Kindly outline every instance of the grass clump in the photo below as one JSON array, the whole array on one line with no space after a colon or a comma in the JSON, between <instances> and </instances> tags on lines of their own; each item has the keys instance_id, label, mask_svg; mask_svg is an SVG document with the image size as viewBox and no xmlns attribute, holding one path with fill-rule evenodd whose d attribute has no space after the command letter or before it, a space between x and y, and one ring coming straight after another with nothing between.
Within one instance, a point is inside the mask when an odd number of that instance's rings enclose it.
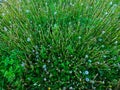
<instances>
[{"instance_id":1,"label":"grass clump","mask_svg":"<svg viewBox=\"0 0 120 90\"><path fill-rule=\"evenodd\" d=\"M60 90L109 90L113 89L118 86L117 84L120 78L120 31L120 0L59 0L9 0L1 2L0 13L0 66L0 88L4 90L8 89L9 90L13 89L22 90L51 90L49 89L55 90L59 89Z\"/></svg>"}]
</instances>

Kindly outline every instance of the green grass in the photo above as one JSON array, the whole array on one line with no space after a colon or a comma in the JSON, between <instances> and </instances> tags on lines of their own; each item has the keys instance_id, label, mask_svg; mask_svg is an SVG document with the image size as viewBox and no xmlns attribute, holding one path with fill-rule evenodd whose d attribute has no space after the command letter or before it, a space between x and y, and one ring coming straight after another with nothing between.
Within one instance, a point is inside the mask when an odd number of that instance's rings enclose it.
<instances>
[{"instance_id":1,"label":"green grass","mask_svg":"<svg viewBox=\"0 0 120 90\"><path fill-rule=\"evenodd\" d=\"M114 90L117 85L120 78L120 16L120 0L8 0L6 1L0 2L0 90Z\"/></svg>"}]
</instances>

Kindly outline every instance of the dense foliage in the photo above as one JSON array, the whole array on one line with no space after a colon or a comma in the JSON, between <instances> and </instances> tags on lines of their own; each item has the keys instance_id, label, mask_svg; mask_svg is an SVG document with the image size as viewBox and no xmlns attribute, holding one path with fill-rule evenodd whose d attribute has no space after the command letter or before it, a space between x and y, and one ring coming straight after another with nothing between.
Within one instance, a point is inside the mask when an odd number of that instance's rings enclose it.
<instances>
[{"instance_id":1,"label":"dense foliage","mask_svg":"<svg viewBox=\"0 0 120 90\"><path fill-rule=\"evenodd\" d=\"M116 87L118 82L120 78L120 18L120 0L0 0L0 90L112 90Z\"/></svg>"}]
</instances>

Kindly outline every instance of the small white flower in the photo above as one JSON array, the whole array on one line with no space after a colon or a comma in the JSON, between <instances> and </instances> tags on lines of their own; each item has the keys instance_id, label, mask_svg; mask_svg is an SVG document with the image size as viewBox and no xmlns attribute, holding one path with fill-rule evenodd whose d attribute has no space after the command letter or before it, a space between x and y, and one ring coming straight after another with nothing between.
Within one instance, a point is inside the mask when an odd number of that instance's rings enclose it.
<instances>
[{"instance_id":1,"label":"small white flower","mask_svg":"<svg viewBox=\"0 0 120 90\"><path fill-rule=\"evenodd\" d=\"M100 62L97 62L97 64L100 64Z\"/></svg>"},{"instance_id":2,"label":"small white flower","mask_svg":"<svg viewBox=\"0 0 120 90\"><path fill-rule=\"evenodd\" d=\"M43 67L43 69L46 68L46 64L44 64Z\"/></svg>"},{"instance_id":3,"label":"small white flower","mask_svg":"<svg viewBox=\"0 0 120 90\"><path fill-rule=\"evenodd\" d=\"M101 38L99 38L98 41L100 42L104 39Z\"/></svg>"},{"instance_id":4,"label":"small white flower","mask_svg":"<svg viewBox=\"0 0 120 90\"><path fill-rule=\"evenodd\" d=\"M49 63L50 63L50 60L46 61Z\"/></svg>"},{"instance_id":5,"label":"small white flower","mask_svg":"<svg viewBox=\"0 0 120 90\"><path fill-rule=\"evenodd\" d=\"M108 12L105 12L105 15L108 15Z\"/></svg>"},{"instance_id":6,"label":"small white flower","mask_svg":"<svg viewBox=\"0 0 120 90\"><path fill-rule=\"evenodd\" d=\"M57 26L57 24L54 24L55 29Z\"/></svg>"},{"instance_id":7,"label":"small white flower","mask_svg":"<svg viewBox=\"0 0 120 90\"><path fill-rule=\"evenodd\" d=\"M106 46L104 45L100 46L103 48Z\"/></svg>"},{"instance_id":8,"label":"small white flower","mask_svg":"<svg viewBox=\"0 0 120 90\"><path fill-rule=\"evenodd\" d=\"M66 90L66 87L63 87L63 90Z\"/></svg>"},{"instance_id":9,"label":"small white flower","mask_svg":"<svg viewBox=\"0 0 120 90\"><path fill-rule=\"evenodd\" d=\"M111 1L110 4L111 5L114 3Z\"/></svg>"},{"instance_id":10,"label":"small white flower","mask_svg":"<svg viewBox=\"0 0 120 90\"><path fill-rule=\"evenodd\" d=\"M103 84L105 84L105 81L102 81Z\"/></svg>"},{"instance_id":11,"label":"small white flower","mask_svg":"<svg viewBox=\"0 0 120 90\"><path fill-rule=\"evenodd\" d=\"M87 75L89 74L89 71L85 70L87 71L83 72Z\"/></svg>"},{"instance_id":12,"label":"small white flower","mask_svg":"<svg viewBox=\"0 0 120 90\"><path fill-rule=\"evenodd\" d=\"M77 37L80 39L81 39L81 36Z\"/></svg>"},{"instance_id":13,"label":"small white flower","mask_svg":"<svg viewBox=\"0 0 120 90\"><path fill-rule=\"evenodd\" d=\"M35 51L36 50L32 50L33 54Z\"/></svg>"},{"instance_id":14,"label":"small white flower","mask_svg":"<svg viewBox=\"0 0 120 90\"><path fill-rule=\"evenodd\" d=\"M102 56L105 58L108 56L104 55Z\"/></svg>"},{"instance_id":15,"label":"small white flower","mask_svg":"<svg viewBox=\"0 0 120 90\"><path fill-rule=\"evenodd\" d=\"M72 71L69 71L70 74L72 74Z\"/></svg>"},{"instance_id":16,"label":"small white flower","mask_svg":"<svg viewBox=\"0 0 120 90\"><path fill-rule=\"evenodd\" d=\"M2 16L5 16L5 13L2 13Z\"/></svg>"},{"instance_id":17,"label":"small white flower","mask_svg":"<svg viewBox=\"0 0 120 90\"><path fill-rule=\"evenodd\" d=\"M102 34L105 34L105 31L102 31Z\"/></svg>"},{"instance_id":18,"label":"small white flower","mask_svg":"<svg viewBox=\"0 0 120 90\"><path fill-rule=\"evenodd\" d=\"M4 31L8 31L7 27L4 27Z\"/></svg>"},{"instance_id":19,"label":"small white flower","mask_svg":"<svg viewBox=\"0 0 120 90\"><path fill-rule=\"evenodd\" d=\"M47 6L48 4L46 1L45 5Z\"/></svg>"},{"instance_id":20,"label":"small white flower","mask_svg":"<svg viewBox=\"0 0 120 90\"><path fill-rule=\"evenodd\" d=\"M23 61L21 65L23 68L25 65L25 63Z\"/></svg>"},{"instance_id":21,"label":"small white flower","mask_svg":"<svg viewBox=\"0 0 120 90\"><path fill-rule=\"evenodd\" d=\"M70 90L73 90L73 87L69 87Z\"/></svg>"},{"instance_id":22,"label":"small white flower","mask_svg":"<svg viewBox=\"0 0 120 90\"><path fill-rule=\"evenodd\" d=\"M36 83L32 84L35 86L38 84Z\"/></svg>"},{"instance_id":23,"label":"small white flower","mask_svg":"<svg viewBox=\"0 0 120 90\"><path fill-rule=\"evenodd\" d=\"M82 71L79 71L79 73L82 73Z\"/></svg>"},{"instance_id":24,"label":"small white flower","mask_svg":"<svg viewBox=\"0 0 120 90\"><path fill-rule=\"evenodd\" d=\"M118 44L118 41L115 41L114 44Z\"/></svg>"},{"instance_id":25,"label":"small white flower","mask_svg":"<svg viewBox=\"0 0 120 90\"><path fill-rule=\"evenodd\" d=\"M88 62L91 63L93 61L89 59Z\"/></svg>"},{"instance_id":26,"label":"small white flower","mask_svg":"<svg viewBox=\"0 0 120 90\"><path fill-rule=\"evenodd\" d=\"M38 52L35 53L36 55L40 53Z\"/></svg>"},{"instance_id":27,"label":"small white flower","mask_svg":"<svg viewBox=\"0 0 120 90\"><path fill-rule=\"evenodd\" d=\"M29 13L30 11L31 10L26 10L26 13Z\"/></svg>"},{"instance_id":28,"label":"small white flower","mask_svg":"<svg viewBox=\"0 0 120 90\"><path fill-rule=\"evenodd\" d=\"M44 78L44 82L45 81L48 79Z\"/></svg>"},{"instance_id":29,"label":"small white flower","mask_svg":"<svg viewBox=\"0 0 120 90\"><path fill-rule=\"evenodd\" d=\"M117 7L117 4L112 5L115 7Z\"/></svg>"},{"instance_id":30,"label":"small white flower","mask_svg":"<svg viewBox=\"0 0 120 90\"><path fill-rule=\"evenodd\" d=\"M90 81L89 78L85 78L85 79L88 83Z\"/></svg>"},{"instance_id":31,"label":"small white flower","mask_svg":"<svg viewBox=\"0 0 120 90\"><path fill-rule=\"evenodd\" d=\"M85 55L85 58L88 58L88 55Z\"/></svg>"},{"instance_id":32,"label":"small white flower","mask_svg":"<svg viewBox=\"0 0 120 90\"><path fill-rule=\"evenodd\" d=\"M55 15L58 13L55 11L54 14Z\"/></svg>"},{"instance_id":33,"label":"small white flower","mask_svg":"<svg viewBox=\"0 0 120 90\"><path fill-rule=\"evenodd\" d=\"M39 58L39 55L36 55L36 58Z\"/></svg>"},{"instance_id":34,"label":"small white flower","mask_svg":"<svg viewBox=\"0 0 120 90\"><path fill-rule=\"evenodd\" d=\"M31 40L28 36L27 41L28 42L32 41Z\"/></svg>"},{"instance_id":35,"label":"small white flower","mask_svg":"<svg viewBox=\"0 0 120 90\"><path fill-rule=\"evenodd\" d=\"M83 6L83 3L81 3L81 6Z\"/></svg>"}]
</instances>

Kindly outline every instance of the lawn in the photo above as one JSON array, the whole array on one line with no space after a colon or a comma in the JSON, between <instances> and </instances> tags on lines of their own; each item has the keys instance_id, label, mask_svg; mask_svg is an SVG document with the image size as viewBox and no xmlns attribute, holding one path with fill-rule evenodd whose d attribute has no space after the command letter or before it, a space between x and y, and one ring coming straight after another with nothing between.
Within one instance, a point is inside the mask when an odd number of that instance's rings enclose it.
<instances>
[{"instance_id":1,"label":"lawn","mask_svg":"<svg viewBox=\"0 0 120 90\"><path fill-rule=\"evenodd\" d=\"M120 90L120 0L0 0L0 90Z\"/></svg>"}]
</instances>

